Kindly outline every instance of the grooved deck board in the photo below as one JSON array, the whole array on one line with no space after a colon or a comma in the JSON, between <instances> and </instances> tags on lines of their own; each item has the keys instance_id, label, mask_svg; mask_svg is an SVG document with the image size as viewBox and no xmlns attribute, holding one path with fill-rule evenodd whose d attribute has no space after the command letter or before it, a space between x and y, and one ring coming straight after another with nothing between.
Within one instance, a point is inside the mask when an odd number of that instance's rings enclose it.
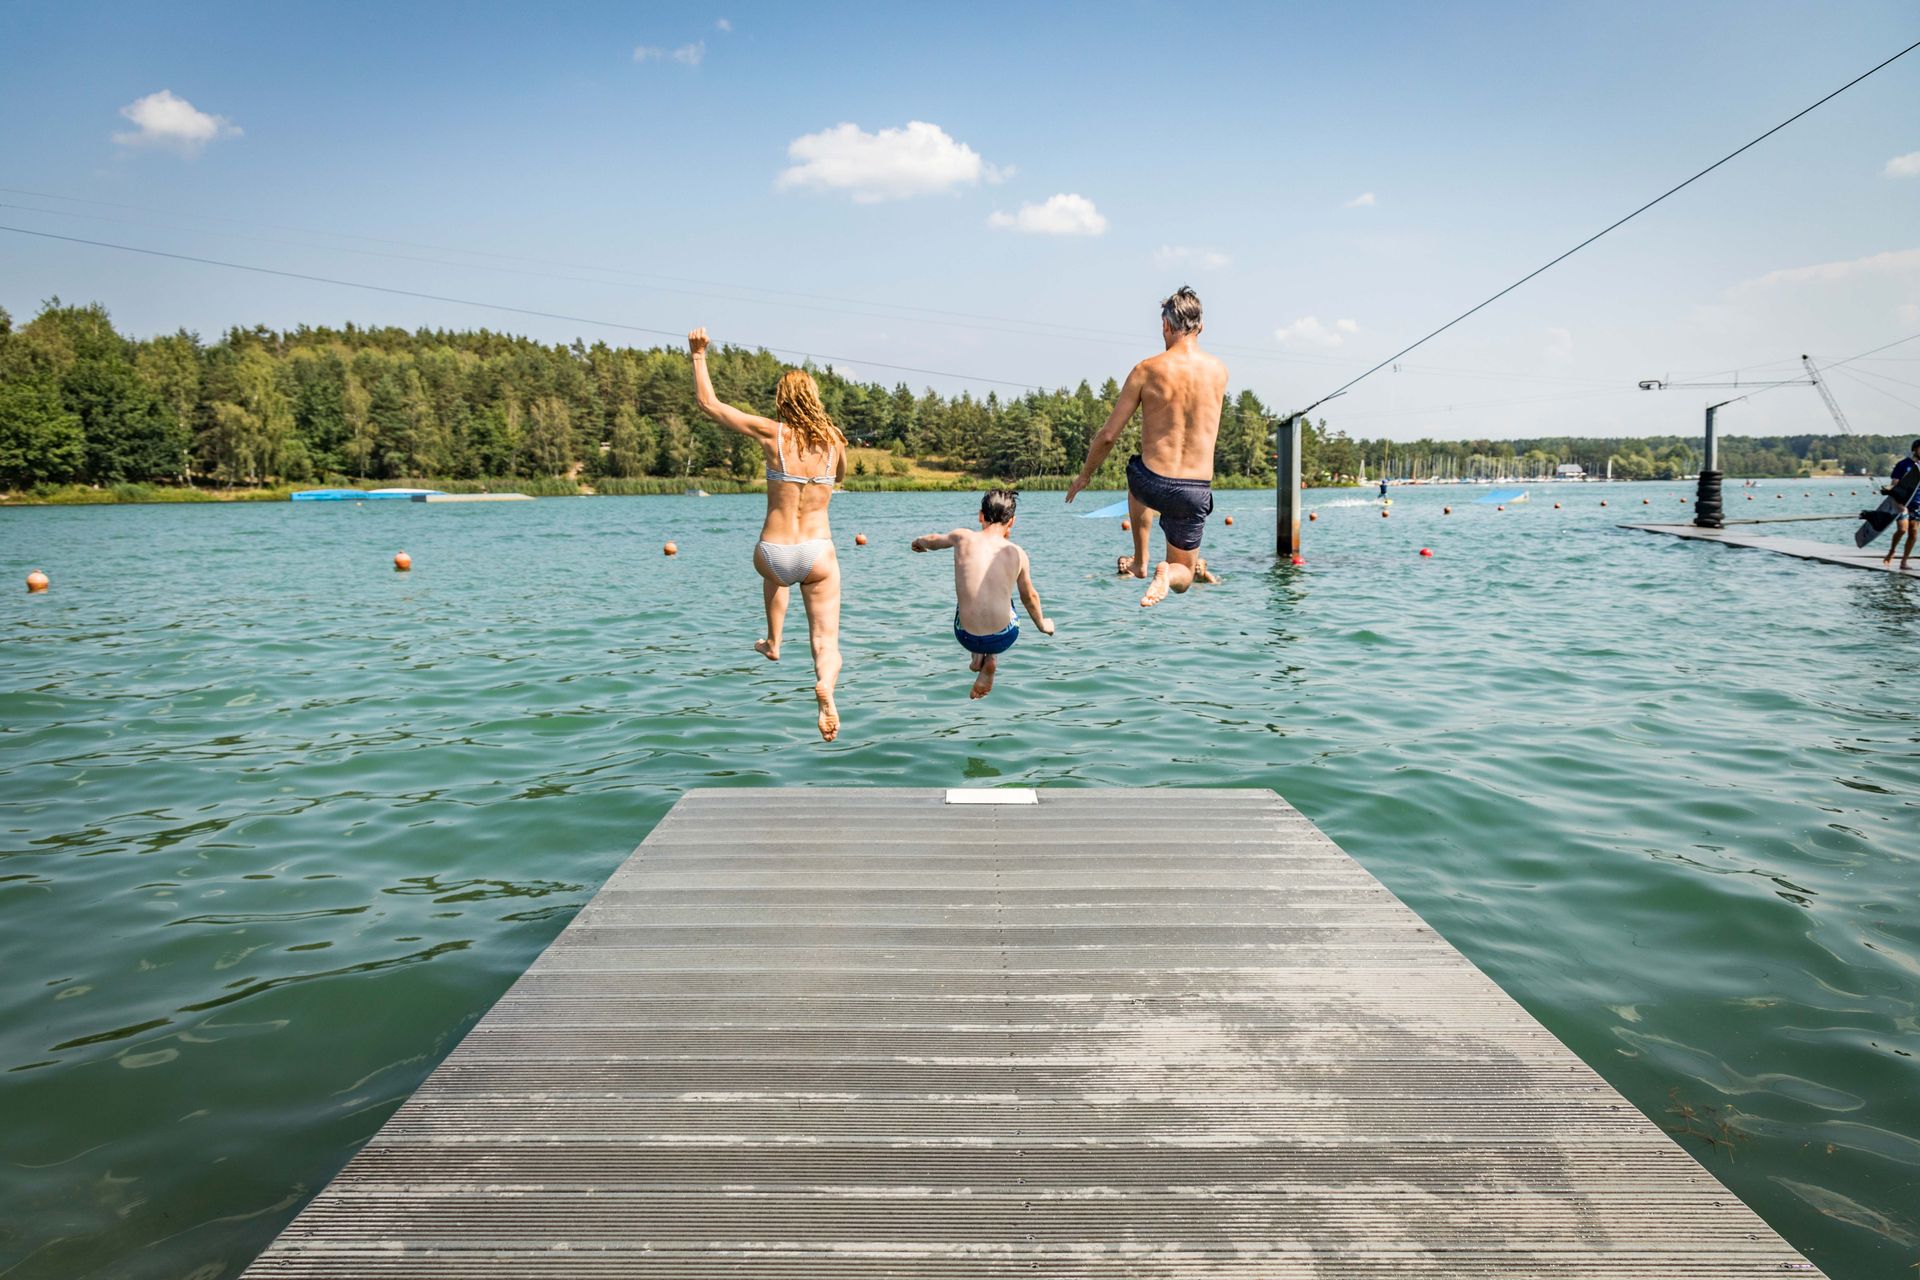
<instances>
[{"instance_id":1,"label":"grooved deck board","mask_svg":"<svg viewBox=\"0 0 1920 1280\"><path fill-rule=\"evenodd\" d=\"M1422 1276L1736 1279L1819 1274L1742 1203L1306 819L1269 791L1042 791L1037 807L945 806L937 789L698 790L687 795L458 1047L245 1274L258 1280L634 1277L640 1280L984 1280L1292 1280Z\"/></svg>"}]
</instances>

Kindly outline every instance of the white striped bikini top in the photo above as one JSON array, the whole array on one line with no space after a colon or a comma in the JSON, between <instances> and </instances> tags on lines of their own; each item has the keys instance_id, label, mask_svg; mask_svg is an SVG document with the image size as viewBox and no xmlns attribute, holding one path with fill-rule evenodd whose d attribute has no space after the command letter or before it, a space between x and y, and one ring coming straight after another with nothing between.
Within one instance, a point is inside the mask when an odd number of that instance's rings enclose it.
<instances>
[{"instance_id":1,"label":"white striped bikini top","mask_svg":"<svg viewBox=\"0 0 1920 1280\"><path fill-rule=\"evenodd\" d=\"M776 454L778 461L777 467L771 464L766 468L766 479L770 482L779 481L797 484L822 484L831 485L836 481L831 471L825 475L805 476L792 474L785 469L783 442L784 424L776 423Z\"/></svg>"}]
</instances>

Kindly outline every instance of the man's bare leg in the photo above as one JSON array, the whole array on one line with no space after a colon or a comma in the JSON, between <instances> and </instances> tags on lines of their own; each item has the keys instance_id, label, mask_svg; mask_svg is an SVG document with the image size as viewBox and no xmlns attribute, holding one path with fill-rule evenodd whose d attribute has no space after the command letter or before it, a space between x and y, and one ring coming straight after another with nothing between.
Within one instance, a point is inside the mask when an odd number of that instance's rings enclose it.
<instances>
[{"instance_id":1,"label":"man's bare leg","mask_svg":"<svg viewBox=\"0 0 1920 1280\"><path fill-rule=\"evenodd\" d=\"M1909 520L1908 527L1906 546L1901 558L1900 569L1906 570L1915 547L1916 539L1920 537L1920 520Z\"/></svg>"},{"instance_id":2,"label":"man's bare leg","mask_svg":"<svg viewBox=\"0 0 1920 1280\"><path fill-rule=\"evenodd\" d=\"M1152 607L1164 600L1169 591L1185 593L1195 581L1195 565L1198 558L1196 552L1169 546L1164 560L1156 567L1153 578L1140 602L1141 607Z\"/></svg>"},{"instance_id":3,"label":"man's bare leg","mask_svg":"<svg viewBox=\"0 0 1920 1280\"><path fill-rule=\"evenodd\" d=\"M816 674L815 695L819 705L818 728L824 741L831 742L836 739L840 726L834 694L842 663L838 642L840 603L840 575L836 554L829 552L800 586L808 618L810 639Z\"/></svg>"},{"instance_id":4,"label":"man's bare leg","mask_svg":"<svg viewBox=\"0 0 1920 1280\"><path fill-rule=\"evenodd\" d=\"M976 655L978 675L969 695L970 699L979 699L988 695L992 688L997 666L996 657L989 655Z\"/></svg>"},{"instance_id":5,"label":"man's bare leg","mask_svg":"<svg viewBox=\"0 0 1920 1280\"><path fill-rule=\"evenodd\" d=\"M767 637L754 643L754 649L770 661L778 661L784 619L789 603L790 595L788 587L771 579L763 578L763 593L767 623Z\"/></svg>"},{"instance_id":6,"label":"man's bare leg","mask_svg":"<svg viewBox=\"0 0 1920 1280\"><path fill-rule=\"evenodd\" d=\"M1117 571L1120 576L1146 577L1149 560L1149 542L1153 511L1145 506L1130 492L1128 496L1130 524L1134 550L1131 556L1120 556L1117 562Z\"/></svg>"}]
</instances>

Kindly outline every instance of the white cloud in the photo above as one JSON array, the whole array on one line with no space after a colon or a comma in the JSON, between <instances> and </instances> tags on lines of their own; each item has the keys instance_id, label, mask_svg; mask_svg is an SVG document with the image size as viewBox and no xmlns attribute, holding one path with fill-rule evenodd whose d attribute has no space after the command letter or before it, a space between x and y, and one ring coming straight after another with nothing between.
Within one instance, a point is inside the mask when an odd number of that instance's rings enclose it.
<instances>
[{"instance_id":1,"label":"white cloud","mask_svg":"<svg viewBox=\"0 0 1920 1280\"><path fill-rule=\"evenodd\" d=\"M1882 175L1891 178L1908 177L1920 177L1920 151L1915 151L1899 156L1893 157L1886 162Z\"/></svg>"},{"instance_id":2,"label":"white cloud","mask_svg":"<svg viewBox=\"0 0 1920 1280\"><path fill-rule=\"evenodd\" d=\"M1886 275L1920 272L1920 248L1890 251L1855 259L1777 270L1734 286L1730 292L1735 293L1806 283L1832 283L1863 275Z\"/></svg>"},{"instance_id":3,"label":"white cloud","mask_svg":"<svg viewBox=\"0 0 1920 1280\"><path fill-rule=\"evenodd\" d=\"M121 108L119 113L137 127L134 131L113 133L113 140L121 145L157 147L174 150L186 155L195 155L210 142L220 138L242 136L242 130L226 118L201 111L169 90L163 89L138 99Z\"/></svg>"},{"instance_id":4,"label":"white cloud","mask_svg":"<svg viewBox=\"0 0 1920 1280\"><path fill-rule=\"evenodd\" d=\"M1359 332L1359 325L1351 319L1337 319L1330 325L1324 324L1316 316L1307 316L1275 330L1274 337L1281 345L1332 348L1342 346L1346 337Z\"/></svg>"},{"instance_id":5,"label":"white cloud","mask_svg":"<svg viewBox=\"0 0 1920 1280\"><path fill-rule=\"evenodd\" d=\"M856 203L870 203L949 191L959 187L1001 181L1006 175L936 125L915 120L900 128L887 128L871 134L848 122L792 140L787 152L795 163L780 173L775 186L848 191Z\"/></svg>"},{"instance_id":6,"label":"white cloud","mask_svg":"<svg viewBox=\"0 0 1920 1280\"><path fill-rule=\"evenodd\" d=\"M724 33L731 33L733 30L733 25L729 18L721 17L716 20L715 25L716 29Z\"/></svg>"},{"instance_id":7,"label":"white cloud","mask_svg":"<svg viewBox=\"0 0 1920 1280\"><path fill-rule=\"evenodd\" d=\"M1025 204L1013 215L997 210L988 217L988 225L995 228L1016 230L1026 234L1099 236L1108 229L1109 223L1090 200L1073 192L1054 195L1041 204Z\"/></svg>"},{"instance_id":8,"label":"white cloud","mask_svg":"<svg viewBox=\"0 0 1920 1280\"><path fill-rule=\"evenodd\" d=\"M669 50L656 46L637 46L633 53L633 60L637 63L671 60L690 67L699 67L706 51L704 41L697 41Z\"/></svg>"},{"instance_id":9,"label":"white cloud","mask_svg":"<svg viewBox=\"0 0 1920 1280\"><path fill-rule=\"evenodd\" d=\"M1343 208L1349 208L1374 207L1377 203L1375 194L1371 192L1365 192L1344 203Z\"/></svg>"},{"instance_id":10,"label":"white cloud","mask_svg":"<svg viewBox=\"0 0 1920 1280\"><path fill-rule=\"evenodd\" d=\"M1203 270L1219 270L1229 265L1231 259L1225 254L1215 250L1163 245L1154 253L1154 262L1157 268L1165 270L1182 265L1191 265Z\"/></svg>"},{"instance_id":11,"label":"white cloud","mask_svg":"<svg viewBox=\"0 0 1920 1280\"><path fill-rule=\"evenodd\" d=\"M1573 336L1567 328L1554 326L1544 330L1550 341L1544 352L1549 358L1564 359L1571 356L1573 349Z\"/></svg>"}]
</instances>

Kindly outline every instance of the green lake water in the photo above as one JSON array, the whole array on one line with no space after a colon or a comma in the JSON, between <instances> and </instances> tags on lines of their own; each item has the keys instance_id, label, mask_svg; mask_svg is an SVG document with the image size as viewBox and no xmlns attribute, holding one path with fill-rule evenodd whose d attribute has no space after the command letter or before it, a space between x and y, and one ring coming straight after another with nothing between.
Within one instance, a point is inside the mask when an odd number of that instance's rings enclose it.
<instances>
[{"instance_id":1,"label":"green lake water","mask_svg":"<svg viewBox=\"0 0 1920 1280\"><path fill-rule=\"evenodd\" d=\"M990 701L974 704L951 626L950 559L907 552L912 535L972 520L968 494L840 495L833 503L846 583L842 740L816 741L798 603L782 665L756 657L760 590L748 564L761 498L564 499L505 505L332 504L0 509L0 1276L234 1276L415 1087L688 787L743 785L1245 786L1274 788L1306 813L1631 1099L1835 1278L1910 1278L1920 1257L1920 806L1920 582L1617 529L1618 519L1686 518L1682 485L1532 486L1531 501L1496 513L1474 488L1397 490L1390 520L1358 493L1315 493L1304 568L1273 567L1271 493L1222 492L1206 549L1226 583L1140 611L1138 585L1111 577L1118 522L1073 519L1056 494L1030 494L1017 527L1059 635L1023 634ZM1729 515L1854 511L1847 481L1730 489ZM1552 1135L1554 1115L1515 1113L1514 1133ZM37 566L55 583L37 598L19 584ZM1840 540L1840 522L1779 530Z\"/></svg>"}]
</instances>

